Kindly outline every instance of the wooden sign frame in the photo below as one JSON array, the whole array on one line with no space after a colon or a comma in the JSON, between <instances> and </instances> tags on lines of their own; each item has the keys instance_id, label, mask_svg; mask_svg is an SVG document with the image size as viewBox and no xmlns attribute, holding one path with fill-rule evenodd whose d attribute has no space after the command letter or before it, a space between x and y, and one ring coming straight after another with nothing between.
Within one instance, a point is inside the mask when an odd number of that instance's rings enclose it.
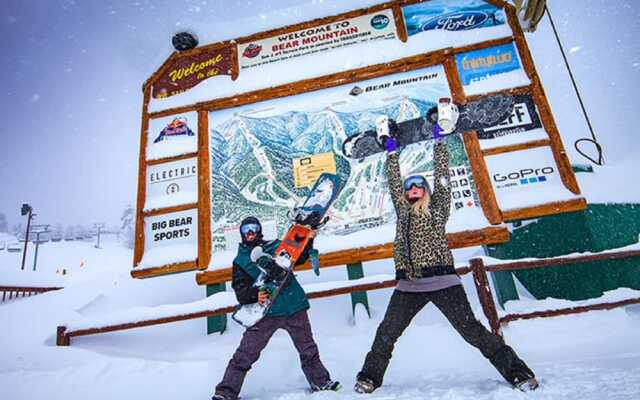
<instances>
[{"instance_id":1,"label":"wooden sign frame","mask_svg":"<svg viewBox=\"0 0 640 400\"><path fill-rule=\"evenodd\" d=\"M398 37L402 43L407 41L407 34L401 6L424 2L420 0L396 0L371 7L243 37L236 40L213 44L181 53L173 53L169 58L143 85L143 97L136 224L136 236L132 277L143 278L186 271L207 269L211 258L211 190L210 186L208 120L209 112L289 96L436 65L443 65L454 101L462 104L488 94L466 97L460 80L455 59L457 54L504 44L513 43L520 56L522 66L530 81L531 85L500 91L509 94L530 94L538 108L542 124L549 138L518 144L482 150L476 132L469 132L462 135L484 214L492 225L498 225L506 221L516 220L585 209L586 201L581 197L572 200L513 210L500 210L491 182L484 157L492 155L539 147L547 147L551 150L564 186L575 195L580 195L580 190L564 148L547 99L513 6L499 0L484 0L505 11L513 36L456 48L449 48L404 58L385 63L303 80L272 87L155 112L149 112L149 105L153 83L178 57L209 51L214 48L229 46L235 49L238 43L244 43L371 13L385 9L393 9ZM143 269L136 268L142 259L144 248L144 217L185 210L198 208L198 257L195 261ZM198 199L196 203L145 212L143 208L146 196L146 170L148 166L192 157L198 157ZM198 112L198 152L175 157L146 161L149 120L192 111ZM484 244L505 242L509 239L506 227L495 226L487 228L492 232L480 232ZM236 79L239 73L237 50L232 51L236 54L232 68L232 79ZM348 259L358 261L357 248ZM464 240L454 240L456 247L465 246ZM478 245L477 240L470 240L469 245Z\"/></svg>"}]
</instances>

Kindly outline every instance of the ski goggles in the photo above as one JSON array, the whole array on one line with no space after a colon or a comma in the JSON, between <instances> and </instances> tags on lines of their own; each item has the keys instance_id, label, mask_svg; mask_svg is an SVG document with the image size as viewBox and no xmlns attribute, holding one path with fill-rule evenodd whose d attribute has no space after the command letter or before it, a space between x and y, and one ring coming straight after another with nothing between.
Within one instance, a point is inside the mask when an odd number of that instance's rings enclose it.
<instances>
[{"instance_id":1,"label":"ski goggles","mask_svg":"<svg viewBox=\"0 0 640 400\"><path fill-rule=\"evenodd\" d=\"M243 225L240 227L240 231L243 236L250 232L256 234L260 233L261 229L260 225L258 224L253 223L251 224L247 224Z\"/></svg>"},{"instance_id":2,"label":"ski goggles","mask_svg":"<svg viewBox=\"0 0 640 400\"><path fill-rule=\"evenodd\" d=\"M405 191L408 191L414 186L421 189L427 189L428 185L427 181L424 177L419 175L415 175L415 176L408 177L408 178L404 180L403 186Z\"/></svg>"}]
</instances>

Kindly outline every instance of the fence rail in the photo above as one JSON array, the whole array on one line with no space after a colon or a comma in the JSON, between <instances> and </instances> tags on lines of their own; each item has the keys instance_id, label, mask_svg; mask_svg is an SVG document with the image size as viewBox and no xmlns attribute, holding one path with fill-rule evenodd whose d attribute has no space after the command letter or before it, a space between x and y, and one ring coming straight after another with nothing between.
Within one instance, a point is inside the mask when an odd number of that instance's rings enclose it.
<instances>
[{"instance_id":1,"label":"fence rail","mask_svg":"<svg viewBox=\"0 0 640 400\"><path fill-rule=\"evenodd\" d=\"M600 310L608 310L634 304L640 304L640 298L630 299L614 302L597 303L583 306L542 310L519 314L507 314L499 318L487 277L487 272L517 271L518 270L542 268L552 266L560 266L607 260L614 260L640 257L640 250L628 250L624 251L608 251L596 254L566 256L499 263L486 266L481 258L470 259L472 270L474 274L474 278L483 310L493 333L502 336L501 327L512 321L568 315Z\"/></svg>"},{"instance_id":2,"label":"fence rail","mask_svg":"<svg viewBox=\"0 0 640 400\"><path fill-rule=\"evenodd\" d=\"M472 274L482 309L493 333L502 337L501 326L512 321L573 314L596 310L607 310L632 304L640 304L640 298L608 303L600 303L584 306L537 311L523 314L509 314L499 317L486 272L511 271L565 265L596 261L640 257L640 249L629 251L612 251L581 256L569 256L508 262L485 265L482 258L474 258L470 260L470 265L455 269L458 275ZM68 331L65 326L57 326L57 346L69 346L71 337L103 333L162 324L198 318L210 317L228 313L234 311L234 305L226 305L214 309L134 322L109 325ZM386 279L374 282L366 281L367 277L362 279L345 282L342 286L323 290L309 290L307 294L309 299L314 299L365 291L394 287L398 281L391 279Z\"/></svg>"},{"instance_id":3,"label":"fence rail","mask_svg":"<svg viewBox=\"0 0 640 400\"><path fill-rule=\"evenodd\" d=\"M36 287L14 286L0 286L0 292L2 292L2 299L0 302L8 301L14 299L28 297L39 294L51 291L58 290L62 289L62 287Z\"/></svg>"}]
</instances>

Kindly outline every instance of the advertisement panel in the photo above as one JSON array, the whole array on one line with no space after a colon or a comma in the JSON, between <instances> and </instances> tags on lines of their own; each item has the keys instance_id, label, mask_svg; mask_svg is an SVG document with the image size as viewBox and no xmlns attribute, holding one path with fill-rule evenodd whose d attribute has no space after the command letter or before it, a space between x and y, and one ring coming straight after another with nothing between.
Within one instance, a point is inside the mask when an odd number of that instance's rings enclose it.
<instances>
[{"instance_id":1,"label":"advertisement panel","mask_svg":"<svg viewBox=\"0 0 640 400\"><path fill-rule=\"evenodd\" d=\"M531 94L515 95L515 103L511 115L499 124L489 128L477 130L478 137L480 141L480 145L482 149L488 149L503 146L528 142L536 140L548 139L549 137L543 127L539 113L534 100Z\"/></svg>"},{"instance_id":2,"label":"advertisement panel","mask_svg":"<svg viewBox=\"0 0 640 400\"><path fill-rule=\"evenodd\" d=\"M521 66L517 51L513 43L506 44L459 54L456 55L456 62L458 69L461 82L465 86L475 82L486 80L493 76L521 69Z\"/></svg>"},{"instance_id":3,"label":"advertisement panel","mask_svg":"<svg viewBox=\"0 0 640 400\"><path fill-rule=\"evenodd\" d=\"M179 205L196 203L198 199L197 174L197 157L154 165L147 166L146 183L146 192L145 211Z\"/></svg>"},{"instance_id":4,"label":"advertisement panel","mask_svg":"<svg viewBox=\"0 0 640 400\"><path fill-rule=\"evenodd\" d=\"M246 216L253 215L265 220L276 220L280 235L287 224L287 210L306 196L308 188L295 188L293 165L295 159L321 153L334 153L337 174L345 185L329 213L330 219L321 234L343 235L360 233L366 236L368 229L395 223L395 215L388 191L384 169L385 153L379 153L361 160L348 159L342 153L342 144L348 137L373 128L377 117L385 114L398 122L425 117L441 96L451 96L443 66L435 66L279 99L271 100L244 107L211 112L208 117L211 122L210 142L216 150L212 155L212 207L214 251L227 249L224 234L226 228L235 226ZM463 142L459 135L447 139L450 152L450 165L458 187L454 190L456 198L452 200L452 229L462 230L483 228L488 225L480 207ZM405 147L399 156L403 175L422 174L431 180L433 175L432 140Z\"/></svg>"},{"instance_id":5,"label":"advertisement panel","mask_svg":"<svg viewBox=\"0 0 640 400\"><path fill-rule=\"evenodd\" d=\"M491 182L495 192L499 207L502 211L534 206L559 201L574 199L576 197L563 185L551 148L546 146L489 156L485 158Z\"/></svg>"},{"instance_id":6,"label":"advertisement panel","mask_svg":"<svg viewBox=\"0 0 640 400\"><path fill-rule=\"evenodd\" d=\"M430 1L403 6L402 11L409 36L433 30L460 31L470 30L505 25L506 21L504 11L494 5L482 0L434 0Z\"/></svg>"},{"instance_id":7,"label":"advertisement panel","mask_svg":"<svg viewBox=\"0 0 640 400\"><path fill-rule=\"evenodd\" d=\"M197 148L198 120L196 112L187 112L166 117L149 120L149 126L147 136L146 160L152 160L173 157L196 152Z\"/></svg>"},{"instance_id":8,"label":"advertisement panel","mask_svg":"<svg viewBox=\"0 0 640 400\"><path fill-rule=\"evenodd\" d=\"M306 55L329 51L333 49L346 47L361 43L382 40L394 39L397 37L394 17L391 8L354 18L346 19L319 26L312 27L259 40L238 44L238 54L240 69L246 69L269 63L300 57Z\"/></svg>"},{"instance_id":9,"label":"advertisement panel","mask_svg":"<svg viewBox=\"0 0 640 400\"><path fill-rule=\"evenodd\" d=\"M138 267L153 267L182 262L193 261L197 259L198 253L198 226L197 209L189 210L148 217L144 218L144 232L145 238L144 255Z\"/></svg>"}]
</instances>

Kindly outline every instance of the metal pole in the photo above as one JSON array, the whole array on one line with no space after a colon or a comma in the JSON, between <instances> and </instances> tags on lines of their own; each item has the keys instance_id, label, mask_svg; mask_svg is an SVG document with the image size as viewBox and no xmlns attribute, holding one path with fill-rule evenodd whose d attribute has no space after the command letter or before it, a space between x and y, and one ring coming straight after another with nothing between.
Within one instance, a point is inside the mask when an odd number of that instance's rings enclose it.
<instances>
[{"instance_id":1,"label":"metal pole","mask_svg":"<svg viewBox=\"0 0 640 400\"><path fill-rule=\"evenodd\" d=\"M29 212L28 217L28 221L25 236L25 242L22 261L21 270L24 270L27 251L27 246L29 241L29 237L30 225L32 217L32 209L30 209Z\"/></svg>"},{"instance_id":2,"label":"metal pole","mask_svg":"<svg viewBox=\"0 0 640 400\"><path fill-rule=\"evenodd\" d=\"M100 238L101 230L101 226L98 226L97 229L98 229L97 234L97 243L95 247L99 249L100 247Z\"/></svg>"},{"instance_id":3,"label":"metal pole","mask_svg":"<svg viewBox=\"0 0 640 400\"><path fill-rule=\"evenodd\" d=\"M40 240L39 241L40 232L37 232L36 234L35 253L34 258L33 271L36 271L37 259L38 255L38 251Z\"/></svg>"}]
</instances>

